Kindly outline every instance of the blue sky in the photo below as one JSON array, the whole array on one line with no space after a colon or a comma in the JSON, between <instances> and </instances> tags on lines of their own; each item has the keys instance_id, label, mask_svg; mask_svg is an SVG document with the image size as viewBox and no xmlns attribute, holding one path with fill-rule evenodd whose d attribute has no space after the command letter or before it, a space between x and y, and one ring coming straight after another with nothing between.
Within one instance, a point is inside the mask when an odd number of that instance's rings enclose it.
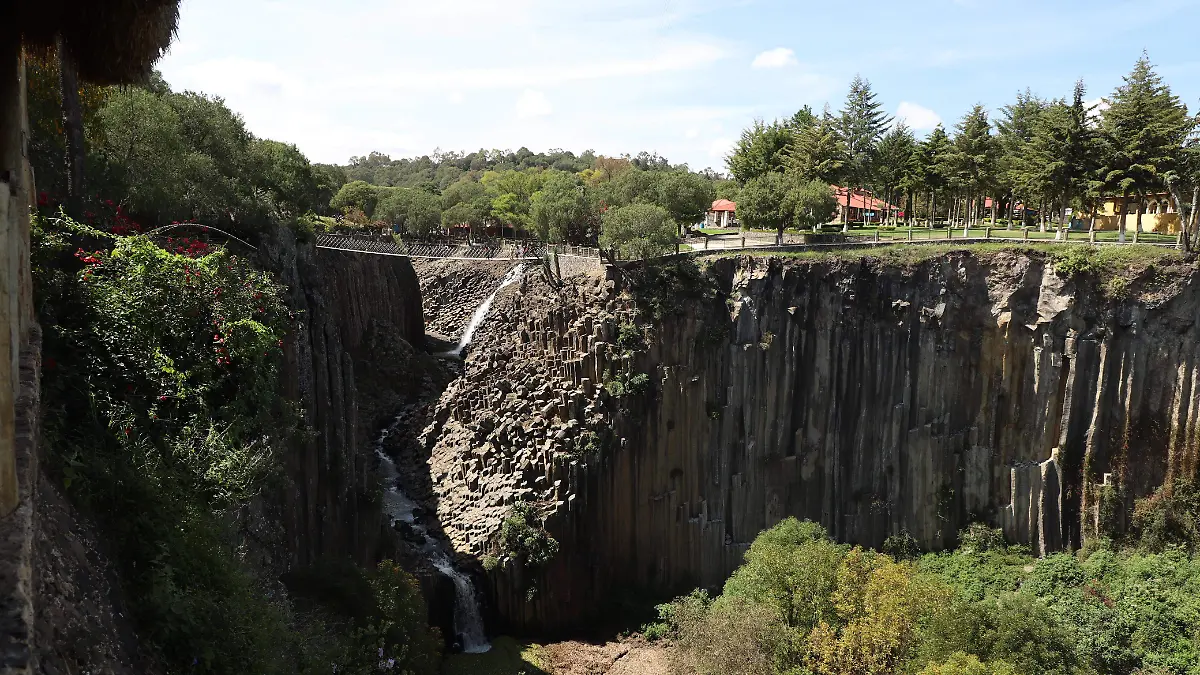
<instances>
[{"instance_id":1,"label":"blue sky","mask_svg":"<svg viewBox=\"0 0 1200 675\"><path fill-rule=\"evenodd\" d=\"M1193 48L1200 20L1200 0L934 0L835 2L788 0L377 0L240 0L183 0L179 38L159 67L173 87L223 96L258 136L295 143L314 161L341 163L376 149L398 158L445 150L562 148L611 155L651 150L694 168L724 168L723 156L751 120L789 115L803 105L839 107L850 79L858 72L871 81L886 107L923 133L941 120L950 126L975 103L998 109L1027 86L1043 96L1069 96L1075 79L1084 78L1093 99L1110 94L1144 48L1172 88L1193 111L1200 105L1200 56Z\"/></svg>"}]
</instances>

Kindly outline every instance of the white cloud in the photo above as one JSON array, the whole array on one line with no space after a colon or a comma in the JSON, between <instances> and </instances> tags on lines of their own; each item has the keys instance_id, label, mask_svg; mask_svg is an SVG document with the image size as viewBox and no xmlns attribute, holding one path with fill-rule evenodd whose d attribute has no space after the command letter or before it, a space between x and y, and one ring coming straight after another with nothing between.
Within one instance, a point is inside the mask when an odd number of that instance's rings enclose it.
<instances>
[{"instance_id":1,"label":"white cloud","mask_svg":"<svg viewBox=\"0 0 1200 675\"><path fill-rule=\"evenodd\" d=\"M723 159L732 149L736 142L733 138L720 138L711 142L709 146L709 157Z\"/></svg>"},{"instance_id":2,"label":"white cloud","mask_svg":"<svg viewBox=\"0 0 1200 675\"><path fill-rule=\"evenodd\" d=\"M1110 103L1102 97L1083 102L1085 109L1091 109L1090 118L1094 120L1099 120L1107 109L1111 107Z\"/></svg>"},{"instance_id":3,"label":"white cloud","mask_svg":"<svg viewBox=\"0 0 1200 675\"><path fill-rule=\"evenodd\" d=\"M771 69L799 65L794 51L789 48L780 47L763 52L757 55L752 63L752 67L758 69Z\"/></svg>"},{"instance_id":4,"label":"white cloud","mask_svg":"<svg viewBox=\"0 0 1200 675\"><path fill-rule=\"evenodd\" d=\"M518 118L523 119L548 116L553 113L553 108L545 94L537 90L526 89L517 100L515 108Z\"/></svg>"},{"instance_id":5,"label":"white cloud","mask_svg":"<svg viewBox=\"0 0 1200 675\"><path fill-rule=\"evenodd\" d=\"M915 131L930 131L943 121L937 113L930 109L915 103L905 101L900 103L895 114L896 121L902 121Z\"/></svg>"}]
</instances>

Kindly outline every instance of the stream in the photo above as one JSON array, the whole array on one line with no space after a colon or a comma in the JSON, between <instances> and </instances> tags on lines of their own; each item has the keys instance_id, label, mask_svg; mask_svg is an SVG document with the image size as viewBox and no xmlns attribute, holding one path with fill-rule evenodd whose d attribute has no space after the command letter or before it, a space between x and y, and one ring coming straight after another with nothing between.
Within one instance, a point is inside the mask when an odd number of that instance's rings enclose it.
<instances>
[{"instance_id":1,"label":"stream","mask_svg":"<svg viewBox=\"0 0 1200 675\"><path fill-rule=\"evenodd\" d=\"M405 410L395 418L392 424L382 432L375 445L375 451L380 463L380 469L388 486L384 495L384 507L393 522L402 520L424 539L420 550L434 567L453 581L455 588L454 629L465 653L481 653L489 651L491 646L487 639L475 590L471 579L455 567L446 544L430 535L424 524L425 515L415 501L402 492L399 486L399 473L394 461L383 450L384 441L406 420L409 411Z\"/></svg>"},{"instance_id":2,"label":"stream","mask_svg":"<svg viewBox=\"0 0 1200 675\"><path fill-rule=\"evenodd\" d=\"M430 535L424 523L425 515L419 505L400 489L398 470L394 461L383 449L385 440L400 427L411 413L411 408L405 408L381 434L374 445L380 464L380 469L388 486L384 495L384 509L393 521L405 522L422 539L421 550L432 566L453 581L455 586L454 629L464 653L485 653L492 647L487 639L475 590L472 580L454 566L447 544ZM523 262L510 269L495 290L478 306L454 349L441 356L461 357L479 327L487 317L498 293L503 289L519 280L525 271Z\"/></svg>"}]
</instances>

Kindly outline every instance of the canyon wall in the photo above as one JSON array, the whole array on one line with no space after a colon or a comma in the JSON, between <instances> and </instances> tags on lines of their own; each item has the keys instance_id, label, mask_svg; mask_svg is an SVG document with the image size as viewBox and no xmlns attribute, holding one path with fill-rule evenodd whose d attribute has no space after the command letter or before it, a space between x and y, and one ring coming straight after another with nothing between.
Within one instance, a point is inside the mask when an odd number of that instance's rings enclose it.
<instances>
[{"instance_id":1,"label":"canyon wall","mask_svg":"<svg viewBox=\"0 0 1200 675\"><path fill-rule=\"evenodd\" d=\"M260 252L264 263L287 288L288 303L295 315L296 327L292 339L285 342L282 395L299 406L310 433L293 440L283 461L287 482L259 506L264 511L248 520L264 531L249 533L260 539L260 550L277 557L265 563L279 570L312 563L324 557L351 557L361 564L372 564L385 552L387 524L377 499L371 441L388 417L421 388L408 368L414 345L423 345L424 331L419 284L410 262L405 258L320 250L294 243L288 230L281 230Z\"/></svg>"},{"instance_id":2,"label":"canyon wall","mask_svg":"<svg viewBox=\"0 0 1200 675\"><path fill-rule=\"evenodd\" d=\"M656 303L612 280L580 279L556 289L534 276L502 294L460 377L445 393L426 436L440 522L458 549L501 558L491 575L493 605L503 630L552 631L582 626L623 588L667 594L698 586L720 586L759 531L790 515L819 521L839 540L879 547L887 536L907 531L928 550L951 546L959 530L977 519L1003 528L1008 538L1042 553L1077 547L1096 531L1104 498L1118 528L1134 501L1176 476L1195 476L1200 465L1200 326L1200 290L1193 265L1180 261L1142 273L1126 285L1107 283L1085 275L1071 279L1057 273L1041 253L1008 251L989 254L956 252L919 263L887 266L871 259L810 261L754 257L714 261L697 287L659 288ZM563 548L548 568L534 574L503 558L498 541L499 523L515 500L532 501ZM632 325L647 333L646 344L631 344ZM668 309L660 318L645 315L653 304ZM649 375L645 393L638 393L637 373Z\"/></svg>"}]
</instances>

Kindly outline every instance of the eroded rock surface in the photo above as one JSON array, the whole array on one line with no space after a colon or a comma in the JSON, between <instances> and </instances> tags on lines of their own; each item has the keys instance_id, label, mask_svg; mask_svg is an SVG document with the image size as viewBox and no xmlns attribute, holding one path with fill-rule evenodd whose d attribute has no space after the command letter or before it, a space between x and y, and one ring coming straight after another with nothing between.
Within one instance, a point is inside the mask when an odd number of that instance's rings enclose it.
<instances>
[{"instance_id":1,"label":"eroded rock surface","mask_svg":"<svg viewBox=\"0 0 1200 675\"><path fill-rule=\"evenodd\" d=\"M1131 290L1131 301L1105 299L1097 282L1080 283L1058 276L1037 253L1004 252L982 257L961 251L911 266L750 258L718 260L709 269L715 297L674 302L678 309L661 320L639 319L636 302L613 283L590 278L553 289L536 274L500 295L460 378L444 394L425 433L440 522L459 550L497 555L500 522L513 500L533 500L562 549L529 597L530 578L512 564L492 573L494 606L508 628L552 631L580 625L620 589L649 589L663 593L722 583L758 532L789 515L821 522L840 540L878 546L887 536L907 530L926 548L945 548L970 521L985 520L1041 553L1076 547L1096 531L1101 493L1119 500L1119 514L1174 475L1194 475L1200 465L1200 388L1196 371L1200 356L1200 295L1190 266L1166 283L1143 277ZM641 372L650 376L646 395L613 396L612 382ZM615 344L631 324L652 336L641 349Z\"/></svg>"}]
</instances>

